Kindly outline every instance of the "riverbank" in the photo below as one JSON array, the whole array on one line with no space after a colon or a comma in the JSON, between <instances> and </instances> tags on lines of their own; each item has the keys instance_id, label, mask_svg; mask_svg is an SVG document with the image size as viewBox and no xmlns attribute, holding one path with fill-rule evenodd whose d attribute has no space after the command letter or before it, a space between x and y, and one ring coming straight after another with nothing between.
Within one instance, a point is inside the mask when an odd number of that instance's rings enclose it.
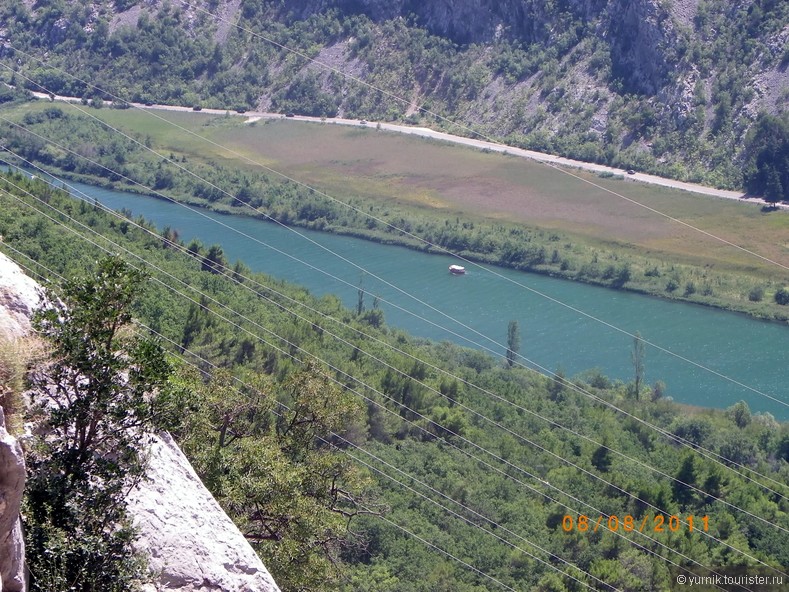
<instances>
[{"instance_id":1,"label":"riverbank","mask_svg":"<svg viewBox=\"0 0 789 592\"><path fill-rule=\"evenodd\" d=\"M559 170L563 168L578 169L596 173L605 178L616 176L638 182L672 188L716 198L735 200L745 200L761 207L773 207L777 209L789 209L789 203L771 203L757 196L750 196L743 192L723 189L615 167L563 157L555 154L525 149L486 139L481 139L453 134L424 127L380 121L371 121L333 117L318 117L290 114L289 120L323 125L327 124L370 128L447 142L514 156L547 164ZM205 108L198 110L203 114L241 118L246 124L254 124L262 120L279 120L286 116L281 113ZM157 104L144 104L131 102L125 104L124 108L143 109L153 111L166 111L188 113L195 111L194 107ZM83 104L82 98L31 92L34 98L74 104ZM107 100L105 104L109 107L113 107L113 101Z\"/></svg>"},{"instance_id":2,"label":"riverbank","mask_svg":"<svg viewBox=\"0 0 789 592\"><path fill-rule=\"evenodd\" d=\"M239 376L257 376L272 399L293 392L294 378L303 366L289 361L295 347L318 359L327 376L336 376L334 365L345 374L341 392L325 381L301 381L294 384L320 389L335 411L351 380L364 388L353 423L341 433L403 471L418 467L423 480L474 499L487 500L505 510L498 522L510 516L538 516L536 537L549 542L556 540L556 504L535 505L547 499L501 480L510 473L491 470L457 445L474 444L474 449L498 451L512 467L526 467L539 477L538 487L584 492L608 508L621 504L621 491L634 490L640 499L665 499L667 516L679 504L665 475L678 475L695 446L702 446L716 456L751 468L785 466L781 427L756 400L739 406L740 395L723 402L719 385L711 385L708 400L733 410L692 417L666 398L676 390L647 389L636 399L627 383L608 380L599 373L555 383L521 368L504 366L502 347L496 357L443 342L428 342L387 326L374 327L361 315L330 297L312 298L300 288L248 271L242 284L230 277L201 270L201 263L174 251L152 236L90 207L83 207L38 183L30 185L56 209L72 211L75 218L112 241L107 245L139 254L156 281L149 281L134 316L183 346L181 354L200 357ZM653 323L655 330L681 328L686 333L654 338L700 352L699 341L686 342L684 335L714 344L731 343L720 331L747 338L767 328L764 350L751 350L745 340L716 353L728 356L715 358L741 380L770 393L776 389L758 382L771 375L775 387L783 386L780 361L789 333L777 327L738 318L709 322L709 335L691 324L681 311L722 319L726 314L652 301L669 313ZM34 209L10 198L0 212L0 233L10 238L5 245L29 254L56 274L70 274L78 264L91 268L100 251L69 233L56 218L40 216ZM494 310L500 322L513 317L498 303L526 305L525 299L491 290L485 274L472 273L462 278L449 276L442 260L432 270L432 256L408 252L401 258L388 251L364 262L383 261L406 272L393 281L419 284L432 280L429 289L434 298L446 305L445 294L467 297L481 307ZM549 336L564 361L573 361L580 353L578 328L528 305L534 322L524 326L523 354L544 353ZM396 489L384 500L392 515L413 526L415 511L427 518L436 515L426 506L417 508ZM737 469L727 476L726 486L714 494L749 500L766 490L742 479ZM581 297L587 306L608 305L619 314L628 308L642 319L653 318L653 308L642 302L631 308L619 292L619 301ZM196 215L160 201L141 198L137 201L172 214L159 225L178 219L197 232ZM710 524L733 519L724 511L719 517L701 494L683 501L691 514L710 515ZM268 241L290 233L236 216L232 222L248 229L262 230ZM710 466L709 457L694 460L696 484L726 468ZM270 288L305 305L297 319L284 299L276 297L277 307L268 302ZM273 254L238 243L233 250L272 264ZM177 294L175 278L203 293L199 304ZM669 384L698 393L698 378L665 377ZM472 533L453 530L459 544L475 543L462 553L470 555L481 547ZM213 396L226 394L225 383L216 380L199 390ZM658 375L658 355L646 354L650 385ZM605 333L597 328L592 339L593 354L599 359ZM629 339L622 338L617 350L624 366L629 365ZM287 339L291 353L267 342L269 334ZM365 257L380 247L368 243L348 248ZM500 555L502 573L513 566L509 548ZM782 483L784 474L771 472L771 480L752 475L765 484ZM277 425L275 416L256 415L266 427ZM415 562L412 553L391 563L397 567ZM399 540L377 528L369 531L383 540ZM693 446L683 453L674 437L689 440ZM767 507L767 493L752 503L753 508ZM332 245L357 241L325 236ZM553 282L576 293L579 287L568 282ZM591 470L617 487L590 478ZM631 417L615 413L608 403L616 404ZM534 326L541 320L550 324L547 333ZM218 224L204 220L203 226L216 232ZM447 520L437 517L435 530L445 527ZM763 368L744 358L748 350ZM133 200L121 194L114 206ZM659 469L654 475L639 468L649 466ZM738 369L750 367L751 374L742 376ZM192 449L210 450L200 441ZM573 472L568 462L586 469ZM400 355L401 349L422 362ZM388 491L381 479L381 496ZM590 399L574 389L589 391ZM581 292L603 292L585 287Z\"/></svg>"},{"instance_id":3,"label":"riverbank","mask_svg":"<svg viewBox=\"0 0 789 592\"><path fill-rule=\"evenodd\" d=\"M164 192L152 193L134 185L110 181L100 177L50 170L52 174L60 178L117 191L122 191L231 216L243 216L293 228L323 232L335 235L356 238L384 245L398 246L430 254L445 255L456 255L472 269L478 265L491 266L493 273L497 273L496 269L509 269L537 274L560 279L569 280L618 291L630 292L672 301L695 304L746 315L755 318L789 325L789 310L783 311L783 307L773 307L757 302L733 302L717 297L713 294L695 293L688 295L678 289L668 293L659 286L646 284L633 277L623 284L617 285L616 270L604 269L597 278L588 268L561 270L561 264L547 262L528 264L508 264L495 254L485 254L467 250L451 253L439 245L427 244L415 235L396 235L376 230L318 223L295 219L289 219L287 224L267 213L253 211L240 207L233 207L223 203L211 203L205 200L179 198ZM676 275L688 271L677 265L671 265ZM639 264L639 269L648 267L651 263L647 260ZM612 255L611 260L622 260L621 256ZM653 269L657 269L658 262L654 262Z\"/></svg>"},{"instance_id":4,"label":"riverbank","mask_svg":"<svg viewBox=\"0 0 789 592\"><path fill-rule=\"evenodd\" d=\"M783 408L764 400L743 384L773 395L782 393L781 355L789 347L787 327L713 309L686 304L499 268L495 275L471 268L464 277L451 276L446 268L455 258L308 230L294 230L245 216L228 216L204 210L193 210L158 199L80 185L88 200L84 207L59 207L84 220L99 216L101 210L89 206L95 200L113 210L133 210L133 217L151 230L163 229L170 238L179 233L192 250L206 254L213 243L222 245L223 258L234 269L234 261L241 260L240 268L265 273L273 280L304 288L335 314L338 304L358 310L360 284L365 292L363 319L375 304L394 336L400 331L434 342L441 351L455 344L484 351L499 359L505 354L504 340L509 319L519 321L523 337L521 353L540 372L559 371L570 377L593 369L615 381L632 381L632 335L639 331L649 343L675 353L678 357L648 348L646 355L646 382L662 381L668 386L660 390L666 396L704 406L728 407L744 398L753 409L786 418ZM688 358L738 380L736 384L686 363ZM462 365L474 369L490 365L469 352ZM115 219L114 228L121 233L131 233L135 227ZM150 236L147 243L158 247L162 241ZM18 232L8 230L7 237L18 236Z\"/></svg>"},{"instance_id":5,"label":"riverbank","mask_svg":"<svg viewBox=\"0 0 789 592\"><path fill-rule=\"evenodd\" d=\"M745 313L754 317L787 322L789 310L773 302L773 295L789 282L789 273L698 234L680 229L642 209L611 199L606 192L593 195L544 167L528 168L516 158L383 134L375 130L292 124L280 120L251 129L227 118L191 113L171 113L179 126L198 131L222 148L232 140L234 155L211 144L198 147L191 136L180 129L155 126L140 113L104 109L91 111L114 126L138 131L146 145L170 156L164 161L129 141L123 146L116 135L83 115L69 115L58 107L27 104L16 112L28 130L44 129L52 140L67 143L70 138L84 136L91 146L112 146L113 154L106 155L107 169L85 164L57 148L28 154L62 176L102 186L172 199L224 213L271 219L283 224L433 252L449 252L471 261ZM779 239L789 227L784 213L760 214L756 208L698 198L688 199L680 192L661 189L662 193L633 194L640 199L696 223L711 221L706 228L779 260L784 250ZM284 181L266 167L251 164L245 153L282 163L286 174L304 182ZM125 182L114 168L158 191ZM94 162L102 163L102 155L93 155ZM616 182L609 179L598 179L600 184Z\"/></svg>"}]
</instances>

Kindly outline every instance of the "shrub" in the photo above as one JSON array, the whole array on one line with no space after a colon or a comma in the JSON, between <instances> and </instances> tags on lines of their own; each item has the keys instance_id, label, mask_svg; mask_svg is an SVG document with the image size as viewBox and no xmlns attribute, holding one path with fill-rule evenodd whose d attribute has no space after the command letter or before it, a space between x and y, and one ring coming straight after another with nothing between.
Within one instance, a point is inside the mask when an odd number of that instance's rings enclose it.
<instances>
[{"instance_id":1,"label":"shrub","mask_svg":"<svg viewBox=\"0 0 789 592\"><path fill-rule=\"evenodd\" d=\"M130 484L144 474L142 450L146 437L145 430L162 425L162 418L174 418L173 408L165 406L170 367L160 347L148 339L136 336L129 326L131 305L137 293L141 276L118 259L105 259L90 278L66 281L56 305L36 316L34 326L51 347L53 362L43 367L32 379L33 399L42 418L38 425L45 435L36 442L28 456L29 477L24 510L27 555L33 591L76 590L87 592L124 592L136 589L136 583L144 575L143 564L132 547L133 531L126 513L125 496Z\"/></svg>"},{"instance_id":2,"label":"shrub","mask_svg":"<svg viewBox=\"0 0 789 592\"><path fill-rule=\"evenodd\" d=\"M29 339L18 341L10 341L0 338L0 407L5 417L6 427L10 432L15 433L22 430L24 403L22 397L25 369L31 357L35 356L36 345Z\"/></svg>"},{"instance_id":3,"label":"shrub","mask_svg":"<svg viewBox=\"0 0 789 592\"><path fill-rule=\"evenodd\" d=\"M777 304L781 305L785 305L789 304L789 288L783 287L775 293L774 299Z\"/></svg>"},{"instance_id":4,"label":"shrub","mask_svg":"<svg viewBox=\"0 0 789 592\"><path fill-rule=\"evenodd\" d=\"M756 286L750 290L748 295L749 301L754 302L759 302L763 300L764 294L764 288L761 286Z\"/></svg>"}]
</instances>

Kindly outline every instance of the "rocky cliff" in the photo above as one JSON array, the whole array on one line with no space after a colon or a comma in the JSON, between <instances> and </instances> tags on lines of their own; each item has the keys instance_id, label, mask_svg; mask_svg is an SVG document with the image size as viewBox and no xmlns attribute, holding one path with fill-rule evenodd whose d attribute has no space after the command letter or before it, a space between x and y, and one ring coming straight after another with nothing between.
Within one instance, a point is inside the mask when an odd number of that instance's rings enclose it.
<instances>
[{"instance_id":1,"label":"rocky cliff","mask_svg":"<svg viewBox=\"0 0 789 592\"><path fill-rule=\"evenodd\" d=\"M0 592L25 592L24 563L24 546L21 527L20 510L26 474L23 453L20 443L6 431L3 410L0 406Z\"/></svg>"},{"instance_id":2,"label":"rocky cliff","mask_svg":"<svg viewBox=\"0 0 789 592\"><path fill-rule=\"evenodd\" d=\"M147 477L130 492L128 499L130 513L139 532L137 548L149 557L149 566L156 578L146 591L215 592L278 592L279 588L253 549L202 484L176 443L166 434L151 436ZM5 431L2 411L0 407L0 577L0 592L21 592L25 590L24 580L23 543L19 516L25 476L24 460L20 443ZM0 339L18 339L30 331L30 315L44 300L44 290L13 262L0 252Z\"/></svg>"},{"instance_id":3,"label":"rocky cliff","mask_svg":"<svg viewBox=\"0 0 789 592\"><path fill-rule=\"evenodd\" d=\"M30 318L35 310L45 301L44 291L39 284L29 277L12 261L0 252L0 336L8 340L19 339L31 331Z\"/></svg>"},{"instance_id":4,"label":"rocky cliff","mask_svg":"<svg viewBox=\"0 0 789 592\"><path fill-rule=\"evenodd\" d=\"M139 484L128 496L129 510L140 533L137 545L149 558L149 567L157 578L156 584L148 587L147 592L161 591L204 592L276 592L280 590L258 556L201 482L181 450L168 434L153 437L149 450L147 479Z\"/></svg>"},{"instance_id":5,"label":"rocky cliff","mask_svg":"<svg viewBox=\"0 0 789 592\"><path fill-rule=\"evenodd\" d=\"M418 23L437 35L450 38L457 43L485 43L501 37L507 37L529 43L545 39L551 30L544 24L554 21L555 5L537 0L296 0L287 4L287 9L300 18L331 9L336 9L346 14L364 14L376 21L415 16ZM582 20L588 20L600 14L609 2L605 0L565 0L560 7Z\"/></svg>"},{"instance_id":6,"label":"rocky cliff","mask_svg":"<svg viewBox=\"0 0 789 592\"><path fill-rule=\"evenodd\" d=\"M7 432L3 404L0 408L0 592L23 592L25 588L24 563L24 545L21 528L20 511L26 474L23 451L19 441ZM0 341L8 343L21 338L30 331L30 315L44 300L44 292L38 284L26 275L9 259L0 252ZM10 375L9 368L2 368L0 372L4 382ZM0 382L0 404L4 397L9 395ZM0 364L8 364L7 360L2 356Z\"/></svg>"},{"instance_id":7,"label":"rocky cliff","mask_svg":"<svg viewBox=\"0 0 789 592\"><path fill-rule=\"evenodd\" d=\"M500 39L506 39L523 45L540 44L550 45L571 23L578 41L590 32L585 29L591 25L595 36L610 40L612 63L616 74L622 78L631 91L653 95L668 79L672 51L678 41L676 28L666 3L655 0L567 0L558 7L552 3L530 0L399 0L391 2L384 0L299 0L287 4L292 15L301 18L333 8L349 14L360 13L378 21L401 17L416 17L416 22L434 34L461 44L494 42Z\"/></svg>"}]
</instances>

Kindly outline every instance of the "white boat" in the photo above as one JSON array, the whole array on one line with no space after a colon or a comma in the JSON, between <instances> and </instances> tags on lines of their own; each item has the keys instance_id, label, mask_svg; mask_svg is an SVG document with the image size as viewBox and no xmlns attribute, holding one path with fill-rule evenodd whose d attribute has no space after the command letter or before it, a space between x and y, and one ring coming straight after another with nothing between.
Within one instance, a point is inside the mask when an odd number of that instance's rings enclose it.
<instances>
[{"instance_id":1,"label":"white boat","mask_svg":"<svg viewBox=\"0 0 789 592\"><path fill-rule=\"evenodd\" d=\"M461 275L466 273L466 271L464 267L457 265L450 265L449 268L450 273L457 275Z\"/></svg>"}]
</instances>

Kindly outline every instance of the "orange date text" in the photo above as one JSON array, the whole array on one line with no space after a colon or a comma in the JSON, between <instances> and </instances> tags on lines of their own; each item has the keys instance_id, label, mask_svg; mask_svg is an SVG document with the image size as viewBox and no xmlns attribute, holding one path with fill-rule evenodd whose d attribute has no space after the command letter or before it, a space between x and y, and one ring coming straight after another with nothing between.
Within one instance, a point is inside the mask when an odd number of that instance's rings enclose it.
<instances>
[{"instance_id":1,"label":"orange date text","mask_svg":"<svg viewBox=\"0 0 789 592\"><path fill-rule=\"evenodd\" d=\"M684 531L691 532L698 530L709 532L709 519L708 515L700 516L686 515L688 516L659 514L637 518L631 515L618 516L614 515L607 515L589 516L581 514L576 517L564 514L561 525L562 529L566 532L596 532L600 530L606 530L614 532L630 532L634 531L659 533Z\"/></svg>"}]
</instances>

